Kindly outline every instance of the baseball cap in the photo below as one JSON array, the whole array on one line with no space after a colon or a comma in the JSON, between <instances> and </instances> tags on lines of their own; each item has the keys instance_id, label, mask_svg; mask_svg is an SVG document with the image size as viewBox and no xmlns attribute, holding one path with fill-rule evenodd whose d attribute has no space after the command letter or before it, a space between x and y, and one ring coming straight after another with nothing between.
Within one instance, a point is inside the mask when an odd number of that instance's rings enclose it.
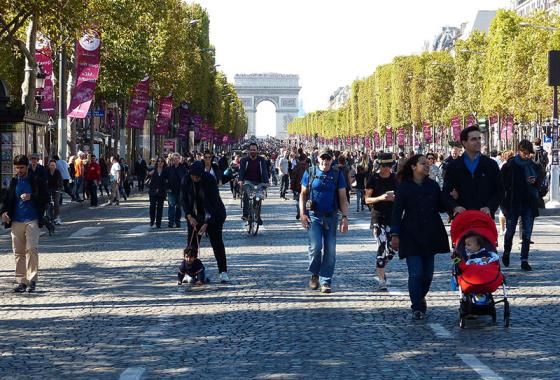
<instances>
[{"instance_id":1,"label":"baseball cap","mask_svg":"<svg viewBox=\"0 0 560 380\"><path fill-rule=\"evenodd\" d=\"M334 157L332 151L328 148L323 148L319 151L319 155L318 156L322 158L324 156L328 156L330 158Z\"/></svg>"}]
</instances>

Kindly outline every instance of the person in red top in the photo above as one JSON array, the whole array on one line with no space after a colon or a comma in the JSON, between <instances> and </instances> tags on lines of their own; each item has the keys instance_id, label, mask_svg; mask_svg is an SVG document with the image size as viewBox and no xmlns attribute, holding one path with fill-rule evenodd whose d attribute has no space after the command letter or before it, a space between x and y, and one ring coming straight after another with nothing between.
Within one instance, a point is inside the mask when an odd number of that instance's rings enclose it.
<instances>
[{"instance_id":1,"label":"person in red top","mask_svg":"<svg viewBox=\"0 0 560 380\"><path fill-rule=\"evenodd\" d=\"M96 155L91 155L91 158L88 164L84 166L85 172L85 178L87 186L90 196L90 207L97 207L98 203L97 188L100 183L101 179L101 168L96 159Z\"/></svg>"}]
</instances>

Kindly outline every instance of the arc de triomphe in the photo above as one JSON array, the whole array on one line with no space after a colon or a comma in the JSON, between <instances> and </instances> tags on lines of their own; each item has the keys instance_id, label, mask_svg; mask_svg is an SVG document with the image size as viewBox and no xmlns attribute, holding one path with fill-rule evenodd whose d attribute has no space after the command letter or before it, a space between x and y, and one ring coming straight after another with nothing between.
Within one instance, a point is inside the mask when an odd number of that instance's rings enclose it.
<instances>
[{"instance_id":1,"label":"arc de triomphe","mask_svg":"<svg viewBox=\"0 0 560 380\"><path fill-rule=\"evenodd\" d=\"M248 120L248 128L247 137L256 136L256 112L258 104L263 101L270 101L276 106L276 137L280 139L284 139L288 137L287 126L292 119L298 115L299 109L299 101L298 97L300 88L299 83L299 76L291 74L264 73L260 74L237 74L234 78L234 85L238 96L243 103Z\"/></svg>"}]
</instances>

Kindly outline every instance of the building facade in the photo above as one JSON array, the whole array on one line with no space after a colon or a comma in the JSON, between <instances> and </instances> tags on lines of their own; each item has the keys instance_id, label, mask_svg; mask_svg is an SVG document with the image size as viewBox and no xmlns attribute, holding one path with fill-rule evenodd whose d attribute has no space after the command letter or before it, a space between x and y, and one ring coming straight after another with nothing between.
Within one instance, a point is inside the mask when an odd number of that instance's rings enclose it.
<instances>
[{"instance_id":1,"label":"building facade","mask_svg":"<svg viewBox=\"0 0 560 380\"><path fill-rule=\"evenodd\" d=\"M523 16L527 16L537 11L543 10L549 12L554 12L560 14L560 0L512 0L512 7L518 15Z\"/></svg>"}]
</instances>

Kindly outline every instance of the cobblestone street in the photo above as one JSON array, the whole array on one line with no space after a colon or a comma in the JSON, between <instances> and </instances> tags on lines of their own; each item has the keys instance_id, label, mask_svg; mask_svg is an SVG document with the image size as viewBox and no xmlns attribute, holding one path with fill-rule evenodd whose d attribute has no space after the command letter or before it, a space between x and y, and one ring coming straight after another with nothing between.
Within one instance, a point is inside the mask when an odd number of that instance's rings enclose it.
<instances>
[{"instance_id":1,"label":"cobblestone street","mask_svg":"<svg viewBox=\"0 0 560 380\"><path fill-rule=\"evenodd\" d=\"M119 207L105 207L95 210L77 206L62 216L66 222L51 236L41 236L39 282L36 294L12 294L14 264L9 232L0 234L0 379L140 379L185 378L224 379L429 379L547 379L560 378L558 335L560 328L560 265L557 260L560 217L543 217L536 220L531 259L534 272L521 272L519 265L519 246L515 242L511 266L505 269L510 289L512 312L509 330L501 326L502 306L498 304L498 323L493 325L487 316L467 321L466 330L458 327L458 293L449 290L451 267L448 255L437 255L434 282L428 298L427 320L413 322L410 315L405 262L394 259L388 268L389 292L376 293L374 246L369 227L369 212L350 213L350 234L339 235L333 293L327 295L307 289L307 236L295 219L295 202L279 199L277 188L271 188L263 207L264 226L255 238L243 231L239 205L224 188L222 194L228 213L224 234L231 284L219 284L216 265L207 237L202 242L202 258L212 282L202 288L177 287L176 274L187 238L183 230L149 230L147 195L136 195Z\"/></svg>"}]
</instances>

